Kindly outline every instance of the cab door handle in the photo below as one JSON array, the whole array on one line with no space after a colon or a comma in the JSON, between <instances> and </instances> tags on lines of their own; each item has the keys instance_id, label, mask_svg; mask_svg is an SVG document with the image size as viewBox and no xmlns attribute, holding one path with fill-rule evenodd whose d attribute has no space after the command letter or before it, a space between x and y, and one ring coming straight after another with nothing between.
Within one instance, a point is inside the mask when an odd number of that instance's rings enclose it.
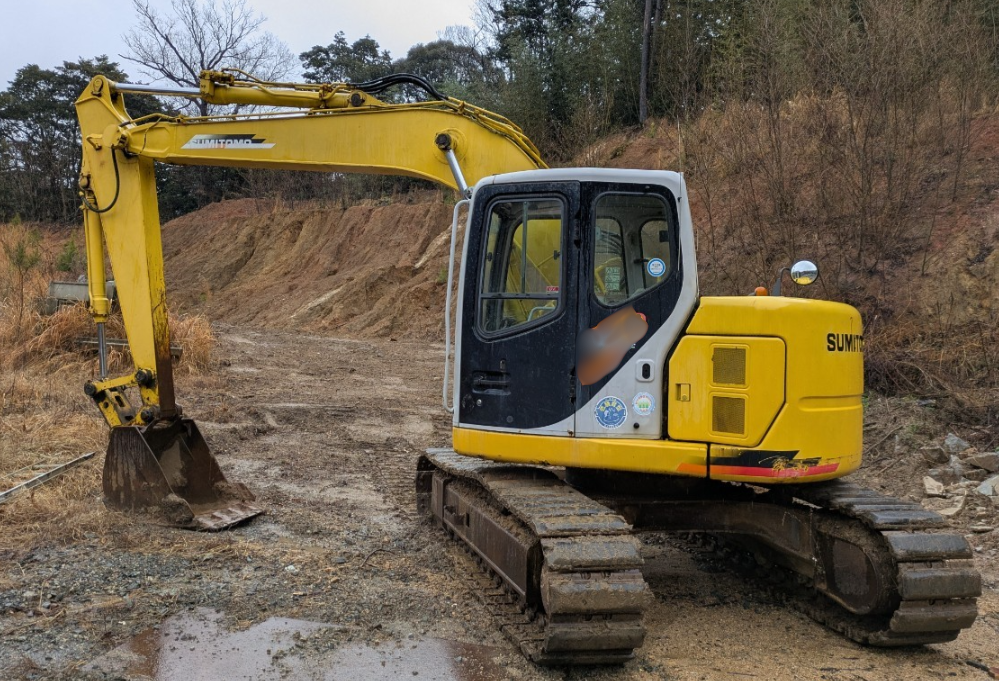
<instances>
[{"instance_id":1,"label":"cab door handle","mask_svg":"<svg viewBox=\"0 0 999 681\"><path fill-rule=\"evenodd\" d=\"M509 374L497 372L474 372L472 379L472 392L509 394Z\"/></svg>"}]
</instances>

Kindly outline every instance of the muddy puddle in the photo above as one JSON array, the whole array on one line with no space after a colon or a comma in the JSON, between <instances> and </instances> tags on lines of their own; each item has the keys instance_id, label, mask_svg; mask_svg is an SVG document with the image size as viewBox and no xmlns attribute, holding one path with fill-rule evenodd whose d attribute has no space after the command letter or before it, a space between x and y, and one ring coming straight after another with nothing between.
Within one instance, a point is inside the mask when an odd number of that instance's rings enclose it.
<instances>
[{"instance_id":1,"label":"muddy puddle","mask_svg":"<svg viewBox=\"0 0 999 681\"><path fill-rule=\"evenodd\" d=\"M369 680L380 681L396 680L402 677L434 681L484 681L505 677L504 670L492 660L502 651L493 647L433 639L404 640L375 646L353 643L338 645L331 643L336 626L317 622L283 618L272 618L242 631L229 631L221 624L222 614L211 609L198 609L166 619L160 627L147 630L85 666L84 671L132 681L214 681L220 679L311 679L327 681Z\"/></svg>"}]
</instances>

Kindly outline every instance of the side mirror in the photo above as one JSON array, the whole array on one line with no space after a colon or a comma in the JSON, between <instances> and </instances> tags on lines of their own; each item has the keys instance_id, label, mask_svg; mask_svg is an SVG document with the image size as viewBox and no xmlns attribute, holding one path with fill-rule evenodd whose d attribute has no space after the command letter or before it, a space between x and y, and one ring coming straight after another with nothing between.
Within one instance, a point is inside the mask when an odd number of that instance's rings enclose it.
<instances>
[{"instance_id":1,"label":"side mirror","mask_svg":"<svg viewBox=\"0 0 999 681\"><path fill-rule=\"evenodd\" d=\"M819 277L819 271L817 265L807 260L803 260L796 263L791 267L790 274L793 281L799 285L808 285L814 282Z\"/></svg>"},{"instance_id":2,"label":"side mirror","mask_svg":"<svg viewBox=\"0 0 999 681\"><path fill-rule=\"evenodd\" d=\"M817 266L812 262L807 260L803 260L796 263L790 268L785 267L780 269L778 273L777 278L771 290L771 295L776 296L780 296L782 279L785 272L789 271L792 279L797 285L807 285L812 283L819 277L819 271Z\"/></svg>"}]
</instances>

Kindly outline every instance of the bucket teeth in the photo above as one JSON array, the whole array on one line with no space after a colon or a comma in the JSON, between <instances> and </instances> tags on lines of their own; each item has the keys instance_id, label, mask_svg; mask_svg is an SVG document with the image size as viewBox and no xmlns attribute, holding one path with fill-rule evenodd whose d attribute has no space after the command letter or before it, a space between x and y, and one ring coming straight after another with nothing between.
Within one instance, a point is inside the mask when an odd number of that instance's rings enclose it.
<instances>
[{"instance_id":1,"label":"bucket teeth","mask_svg":"<svg viewBox=\"0 0 999 681\"><path fill-rule=\"evenodd\" d=\"M211 531L221 530L237 525L263 513L263 509L249 503L240 502L221 509L199 514L193 517L192 529Z\"/></svg>"}]
</instances>

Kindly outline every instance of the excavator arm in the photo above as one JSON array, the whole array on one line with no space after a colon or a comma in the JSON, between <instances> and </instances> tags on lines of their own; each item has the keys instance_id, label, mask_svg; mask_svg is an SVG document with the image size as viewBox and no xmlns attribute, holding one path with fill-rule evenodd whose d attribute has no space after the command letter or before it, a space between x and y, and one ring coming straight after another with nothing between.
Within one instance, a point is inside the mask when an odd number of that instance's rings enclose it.
<instances>
[{"instance_id":1,"label":"excavator arm","mask_svg":"<svg viewBox=\"0 0 999 681\"><path fill-rule=\"evenodd\" d=\"M239 515L217 489L185 490L185 484L219 488L224 479L191 420L181 418L174 395L160 226L153 163L402 175L434 181L463 192L487 175L545 167L535 147L517 126L499 115L441 94L417 77L397 76L363 85L263 83L243 74L205 71L198 89L168 89L115 83L101 76L95 77L76 103L84 146L80 182L86 239L91 312L99 329L100 377L84 386L112 429L105 471L105 502L115 508L161 507L163 496L179 497L193 510L178 509L172 522L216 529ZM210 104L235 104L256 107L252 114L195 117L155 114L134 120L125 109L124 94L142 93L202 99ZM103 337L110 306L105 293L105 255L110 257L134 368L129 375L108 378ZM389 103L374 94L399 82L424 88L432 99L414 103ZM206 509L225 515L206 521ZM128 398L132 388L138 389L139 403Z\"/></svg>"}]
</instances>

